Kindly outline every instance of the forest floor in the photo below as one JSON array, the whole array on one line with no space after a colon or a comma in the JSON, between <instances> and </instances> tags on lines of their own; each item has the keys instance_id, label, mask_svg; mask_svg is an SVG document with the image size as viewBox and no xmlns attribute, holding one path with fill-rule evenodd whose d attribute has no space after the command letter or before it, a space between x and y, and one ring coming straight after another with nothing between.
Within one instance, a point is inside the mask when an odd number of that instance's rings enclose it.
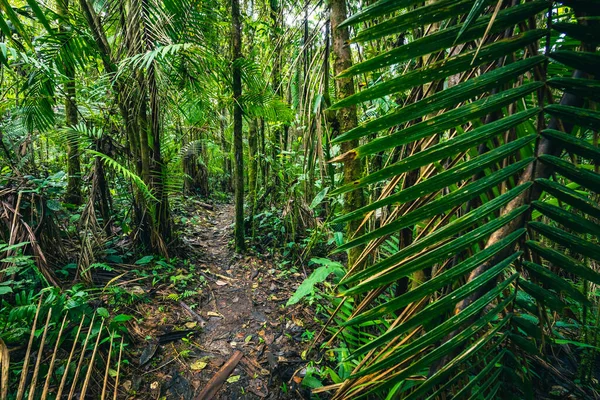
<instances>
[{"instance_id":1,"label":"forest floor","mask_svg":"<svg viewBox=\"0 0 600 400\"><path fill-rule=\"evenodd\" d=\"M214 399L300 399L309 397L309 392L300 385L306 364L300 355L310 345L309 340L318 328L310 310L303 306L285 307L285 303L304 278L301 273L291 273L278 267L277 260L267 255L236 255L231 250L230 241L232 236L233 208L231 204L215 205L212 211L196 199L188 199L178 211L184 222L184 244L188 268L180 268L172 272L169 283L152 289L151 301L136 305L136 312L141 318L130 326L138 340L128 353L136 355L121 382L130 399L196 399L209 381L237 350L242 351L243 357L218 392ZM185 291L193 293L196 289L195 295L185 298Z\"/></svg>"}]
</instances>

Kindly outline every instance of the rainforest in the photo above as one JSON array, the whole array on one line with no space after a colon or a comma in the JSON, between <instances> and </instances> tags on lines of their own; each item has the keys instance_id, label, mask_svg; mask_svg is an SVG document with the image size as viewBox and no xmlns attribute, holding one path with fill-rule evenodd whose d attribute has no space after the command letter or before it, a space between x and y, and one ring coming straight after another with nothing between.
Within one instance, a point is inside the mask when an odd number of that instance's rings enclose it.
<instances>
[{"instance_id":1,"label":"rainforest","mask_svg":"<svg viewBox=\"0 0 600 400\"><path fill-rule=\"evenodd\" d=\"M207 400L212 399L600 399L600 0L40 0L0 0L0 400L107 399Z\"/></svg>"}]
</instances>

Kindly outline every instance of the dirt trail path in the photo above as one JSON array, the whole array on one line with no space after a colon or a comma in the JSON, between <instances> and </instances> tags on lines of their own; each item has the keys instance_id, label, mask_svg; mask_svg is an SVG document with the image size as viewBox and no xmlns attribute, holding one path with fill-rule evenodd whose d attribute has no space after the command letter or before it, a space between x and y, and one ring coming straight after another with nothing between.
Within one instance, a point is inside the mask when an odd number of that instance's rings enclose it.
<instances>
[{"instance_id":1,"label":"dirt trail path","mask_svg":"<svg viewBox=\"0 0 600 400\"><path fill-rule=\"evenodd\" d=\"M291 274L280 271L269 257L239 256L230 251L229 242L232 237L233 205L218 205L211 211L198 206L190 207L186 210L189 215L200 215L203 220L195 234L188 230L186 239L191 248L201 248L194 257L195 272L203 283L201 297L181 300L192 308L192 313L181 307L176 311L171 307L168 323L180 327L193 327L200 317L205 321L194 328L192 338L160 345L160 359L154 361L153 365L159 364L157 371L146 365L144 380L155 394L170 399L195 399L210 379L236 350L240 350L244 356L214 399L306 399L308 393L299 384L305 363L300 355L308 346L302 335L306 324L312 324L311 317L303 307L284 308L286 301L303 278L298 274ZM170 359L176 360L161 368L160 363ZM152 315L153 304L146 313ZM161 336L161 329L154 336Z\"/></svg>"}]
</instances>

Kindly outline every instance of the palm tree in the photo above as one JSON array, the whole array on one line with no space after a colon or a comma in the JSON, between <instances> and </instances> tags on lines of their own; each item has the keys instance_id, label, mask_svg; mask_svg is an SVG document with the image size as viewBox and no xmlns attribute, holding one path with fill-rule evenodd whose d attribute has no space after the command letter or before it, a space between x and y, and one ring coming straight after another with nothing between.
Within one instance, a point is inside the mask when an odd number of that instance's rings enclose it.
<instances>
[{"instance_id":1,"label":"palm tree","mask_svg":"<svg viewBox=\"0 0 600 400\"><path fill-rule=\"evenodd\" d=\"M335 110L382 98L395 98L401 106L386 115L368 121L334 139L335 144L365 139L342 156L346 159L358 159L387 150L407 155L394 163L337 189L334 194L348 193L379 183L386 185L379 199L337 219L337 223L375 218L376 209L388 212L377 228L352 239L337 250L365 247L340 284L341 294L353 310L348 321L337 319L341 336L364 338L345 360L354 366L350 377L336 386L335 398L357 398L388 391L390 398L434 398L450 394L456 397L495 398L502 384L508 397L531 396L532 369L540 356L539 349L559 342L552 326L553 313L573 315L570 304L589 305L586 289L590 283L600 284L600 274L589 266L589 260L600 261L598 188L600 179L594 164L600 161L600 154L592 138L600 126L600 113L592 109L597 83L591 79L599 66L597 16L600 10L592 1L564 0L562 8L549 1L451 1L381 0L347 19L341 26L371 24L355 36L351 42L364 42L420 30L419 38L346 69L339 77L373 73L396 64L405 70L333 105ZM389 254L381 245L404 229L412 229L415 239ZM410 290L400 287L398 281L424 269L432 272L428 280ZM418 181L399 190L414 170L420 171ZM445 90L427 93L433 82L442 80ZM422 30L426 24L435 24L439 29Z\"/></svg>"}]
</instances>

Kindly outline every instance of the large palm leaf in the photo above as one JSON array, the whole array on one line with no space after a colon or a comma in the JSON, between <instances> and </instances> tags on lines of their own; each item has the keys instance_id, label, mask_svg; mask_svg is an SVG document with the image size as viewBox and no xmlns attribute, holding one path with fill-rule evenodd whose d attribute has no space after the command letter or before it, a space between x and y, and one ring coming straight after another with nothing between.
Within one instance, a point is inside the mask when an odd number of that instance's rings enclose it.
<instances>
[{"instance_id":1,"label":"large palm leaf","mask_svg":"<svg viewBox=\"0 0 600 400\"><path fill-rule=\"evenodd\" d=\"M598 11L596 2L573 0L561 2L576 9L580 24L572 13L557 16L553 2L539 0L529 1L442 0L430 2L381 0L348 19L345 24L357 24L392 15L357 35L354 41L368 41L421 28L425 24L437 24L435 29L413 41L347 69L346 75L365 74L403 62L415 68L334 104L337 109L388 96L415 98L389 114L367 122L337 138L335 142L374 136L345 157L361 157L406 146L409 156L336 191L341 193L384 182L388 187L383 196L360 209L340 217L336 222L372 217L377 209L388 208L390 216L376 229L348 241L339 251L366 244L362 257L341 282L342 294L358 298L354 313L339 329L383 318L390 322L390 329L348 356L357 365L350 379L337 386L336 398L363 397L388 391L391 397L426 398L452 392L457 397L495 398L502 381L512 380L518 384L510 387L511 396L529 394L530 372L527 361L554 334L550 326L553 311L564 315L568 301L587 304L588 299L571 281L600 283L600 274L588 266L587 259L600 261L599 227L600 207L594 199L600 185L600 175L591 167L600 157L598 149L590 143L589 133L600 128L600 113L586 108L598 85L588 75L596 73L600 58L594 51L600 36L585 16ZM409 228L417 239L394 254L377 251L389 236ZM429 279L409 291L396 290L397 281L424 270ZM413 171L421 171L418 183L400 191L402 181ZM422 94L433 82L446 81L445 90ZM574 71L572 76L551 76L544 85L545 77L556 72ZM575 39L578 48L560 49L560 44L572 44ZM547 51L538 51L540 40ZM562 95L560 104L552 99ZM423 66L416 61L425 56Z\"/></svg>"}]
</instances>

